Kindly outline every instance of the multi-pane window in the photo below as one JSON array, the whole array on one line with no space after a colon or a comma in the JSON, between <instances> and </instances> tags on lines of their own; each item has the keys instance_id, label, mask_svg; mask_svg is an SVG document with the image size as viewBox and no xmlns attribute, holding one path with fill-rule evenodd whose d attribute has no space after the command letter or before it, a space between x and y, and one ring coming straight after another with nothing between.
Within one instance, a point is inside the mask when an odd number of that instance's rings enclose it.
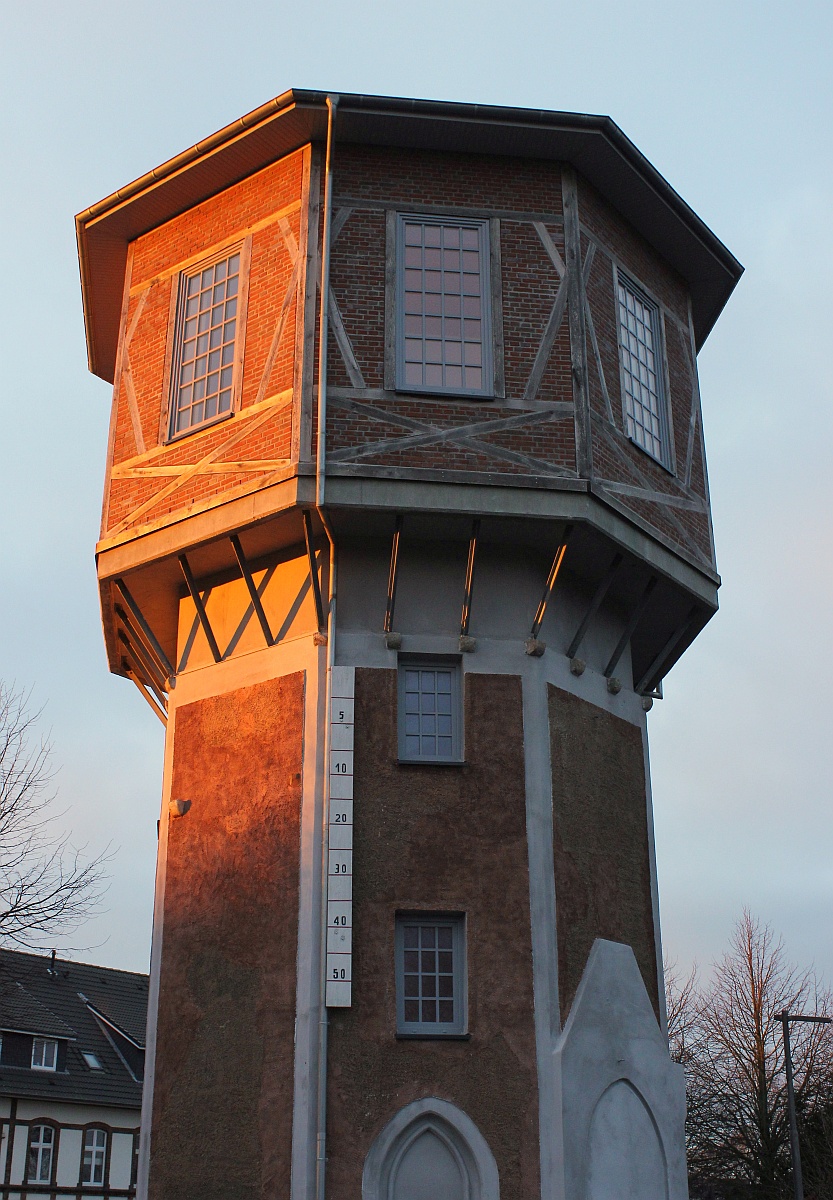
<instances>
[{"instance_id":1,"label":"multi-pane window","mask_svg":"<svg viewBox=\"0 0 833 1200\"><path fill-rule=\"evenodd\" d=\"M404 661L399 665L399 755L401 759L429 761L455 761L461 758L461 738L459 665L453 663Z\"/></svg>"},{"instance_id":2,"label":"multi-pane window","mask_svg":"<svg viewBox=\"0 0 833 1200\"><path fill-rule=\"evenodd\" d=\"M619 323L625 421L627 435L640 446L665 466L669 466L670 452L667 406L664 393L660 320L657 306L620 276L618 280Z\"/></svg>"},{"instance_id":3,"label":"multi-pane window","mask_svg":"<svg viewBox=\"0 0 833 1200\"><path fill-rule=\"evenodd\" d=\"M172 397L169 436L173 437L231 411L233 400L241 261L240 251L232 255L181 277L174 358L172 369Z\"/></svg>"},{"instance_id":4,"label":"multi-pane window","mask_svg":"<svg viewBox=\"0 0 833 1200\"><path fill-rule=\"evenodd\" d=\"M27 1169L27 1181L41 1183L51 1183L55 1144L55 1128L50 1125L34 1125L30 1129Z\"/></svg>"},{"instance_id":5,"label":"multi-pane window","mask_svg":"<svg viewBox=\"0 0 833 1200\"><path fill-rule=\"evenodd\" d=\"M81 1184L103 1184L104 1180L107 1143L107 1133L104 1129L96 1128L88 1128L84 1134L81 1170Z\"/></svg>"},{"instance_id":6,"label":"multi-pane window","mask_svg":"<svg viewBox=\"0 0 833 1200\"><path fill-rule=\"evenodd\" d=\"M490 395L493 388L489 296L489 239L487 222L400 216L398 224L398 288L397 387L407 389L463 393L482 396Z\"/></svg>"},{"instance_id":7,"label":"multi-pane window","mask_svg":"<svg viewBox=\"0 0 833 1200\"><path fill-rule=\"evenodd\" d=\"M32 1069L55 1071L57 1067L57 1052L58 1044L56 1040L34 1037L32 1045Z\"/></svg>"},{"instance_id":8,"label":"multi-pane window","mask_svg":"<svg viewBox=\"0 0 833 1200\"><path fill-rule=\"evenodd\" d=\"M464 926L462 917L441 917L421 915L412 917L398 916L396 928L397 1023L398 1033L430 1035L460 1034L465 1031L465 997Z\"/></svg>"}]
</instances>

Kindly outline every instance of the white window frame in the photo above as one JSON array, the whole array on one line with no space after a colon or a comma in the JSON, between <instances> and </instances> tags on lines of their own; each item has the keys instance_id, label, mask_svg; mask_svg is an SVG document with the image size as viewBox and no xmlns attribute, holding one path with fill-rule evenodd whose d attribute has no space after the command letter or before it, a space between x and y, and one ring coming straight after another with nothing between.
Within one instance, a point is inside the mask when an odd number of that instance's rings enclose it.
<instances>
[{"instance_id":1,"label":"white window frame","mask_svg":"<svg viewBox=\"0 0 833 1200\"><path fill-rule=\"evenodd\" d=\"M398 754L401 763L459 764L463 762L462 664L459 659L448 657L413 657L400 655L398 663ZM452 747L450 755L415 753L407 745L408 730L407 693L407 673L409 671L448 671L451 675L451 735Z\"/></svg>"},{"instance_id":2,"label":"white window frame","mask_svg":"<svg viewBox=\"0 0 833 1200\"><path fill-rule=\"evenodd\" d=\"M80 1184L85 1187L106 1186L107 1153L109 1144L109 1131L101 1126L89 1126L84 1129L82 1148L80 1174Z\"/></svg>"},{"instance_id":3,"label":"white window frame","mask_svg":"<svg viewBox=\"0 0 833 1200\"><path fill-rule=\"evenodd\" d=\"M26 1183L53 1183L57 1158L58 1140L58 1129L53 1123L46 1121L40 1121L30 1125L27 1147L26 1166ZM48 1154L48 1171L46 1175L42 1174L44 1159ZM49 1130L51 1135L49 1141L44 1140L42 1131ZM31 1171L33 1151L35 1156L35 1173Z\"/></svg>"},{"instance_id":4,"label":"white window frame","mask_svg":"<svg viewBox=\"0 0 833 1200\"><path fill-rule=\"evenodd\" d=\"M251 251L251 237L240 242L226 246L197 260L182 266L174 283L171 297L172 317L169 329L169 354L167 372L167 397L162 438L165 443L175 442L230 418L240 407L243 372L243 360L247 319L248 293ZM175 429L179 410L179 380L184 340L185 305L188 280L235 255L240 255L239 272L230 408L180 430Z\"/></svg>"},{"instance_id":5,"label":"white window frame","mask_svg":"<svg viewBox=\"0 0 833 1200\"><path fill-rule=\"evenodd\" d=\"M53 1072L57 1070L58 1043L56 1039L33 1037L31 1066L33 1070L49 1071ZM51 1063L47 1061L47 1051L51 1047Z\"/></svg>"},{"instance_id":6,"label":"white window frame","mask_svg":"<svg viewBox=\"0 0 833 1200\"><path fill-rule=\"evenodd\" d=\"M664 324L661 304L647 289L614 263L614 296L619 364L623 430L631 443L670 473L674 472L673 436L670 403L670 392L666 354ZM620 286L631 293L651 313L651 329L654 342L655 373L657 384L657 417L660 428L660 455L655 454L650 448L643 445L628 429L631 419L627 411L625 355L619 293Z\"/></svg>"},{"instance_id":7,"label":"white window frame","mask_svg":"<svg viewBox=\"0 0 833 1200\"><path fill-rule=\"evenodd\" d=\"M497 388L495 356L494 318L492 296L492 241L489 218L480 217L469 218L422 212L396 213L395 254L395 387L399 392L460 397L466 399L494 399ZM408 383L405 378L405 226L408 221L443 227L477 228L480 259L481 294L481 319L482 387L474 388Z\"/></svg>"},{"instance_id":8,"label":"white window frame","mask_svg":"<svg viewBox=\"0 0 833 1200\"><path fill-rule=\"evenodd\" d=\"M459 913L405 912L396 914L395 941L396 1013L396 1031L398 1037L431 1038L458 1038L467 1036L467 990L466 927L465 916ZM405 1014L405 968L405 927L417 925L452 929L452 966L454 1015L452 1021L439 1021L407 1020Z\"/></svg>"}]
</instances>

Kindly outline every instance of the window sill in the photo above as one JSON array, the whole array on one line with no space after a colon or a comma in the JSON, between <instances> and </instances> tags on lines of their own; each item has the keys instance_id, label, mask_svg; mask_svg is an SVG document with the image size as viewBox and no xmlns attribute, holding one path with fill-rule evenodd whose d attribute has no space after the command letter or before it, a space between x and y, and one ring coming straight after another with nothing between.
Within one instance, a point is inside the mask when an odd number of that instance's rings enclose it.
<instances>
[{"instance_id":1,"label":"window sill","mask_svg":"<svg viewBox=\"0 0 833 1200\"><path fill-rule=\"evenodd\" d=\"M397 395L431 398L446 398L451 400L469 402L495 402L503 399L491 391L479 392L471 392L449 388L432 388L425 386L410 386L397 384L394 390Z\"/></svg>"},{"instance_id":2,"label":"window sill","mask_svg":"<svg viewBox=\"0 0 833 1200\"><path fill-rule=\"evenodd\" d=\"M394 1038L398 1041L411 1041L415 1040L432 1041L470 1041L472 1036L470 1032L462 1033L410 1033L397 1031Z\"/></svg>"},{"instance_id":3,"label":"window sill","mask_svg":"<svg viewBox=\"0 0 833 1200\"><path fill-rule=\"evenodd\" d=\"M451 767L460 768L468 765L467 760L463 759L412 759L399 757L396 765L405 766L434 767Z\"/></svg>"},{"instance_id":4,"label":"window sill","mask_svg":"<svg viewBox=\"0 0 833 1200\"><path fill-rule=\"evenodd\" d=\"M211 428L223 422L228 420L235 415L237 410L232 409L211 419L192 426L173 435L165 439L164 445L170 445L178 442L193 434L201 432Z\"/></svg>"},{"instance_id":5,"label":"window sill","mask_svg":"<svg viewBox=\"0 0 833 1200\"><path fill-rule=\"evenodd\" d=\"M658 458L643 446L632 436L624 434L629 443L642 453L669 475L673 479L677 478L675 469L665 462Z\"/></svg>"}]
</instances>

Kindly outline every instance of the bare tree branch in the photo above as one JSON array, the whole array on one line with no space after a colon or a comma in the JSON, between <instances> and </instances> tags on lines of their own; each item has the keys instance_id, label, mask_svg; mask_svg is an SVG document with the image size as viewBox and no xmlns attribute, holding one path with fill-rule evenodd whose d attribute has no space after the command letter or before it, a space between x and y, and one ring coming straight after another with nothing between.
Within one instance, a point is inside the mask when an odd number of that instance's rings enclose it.
<instances>
[{"instance_id":1,"label":"bare tree branch","mask_svg":"<svg viewBox=\"0 0 833 1200\"><path fill-rule=\"evenodd\" d=\"M37 734L37 723L42 713L29 711L30 695L0 682L0 942L36 949L68 935L99 909L105 884L104 871L106 852L91 860L71 844L69 835L56 834L56 823L63 814L54 810L55 793L49 740Z\"/></svg>"}]
</instances>

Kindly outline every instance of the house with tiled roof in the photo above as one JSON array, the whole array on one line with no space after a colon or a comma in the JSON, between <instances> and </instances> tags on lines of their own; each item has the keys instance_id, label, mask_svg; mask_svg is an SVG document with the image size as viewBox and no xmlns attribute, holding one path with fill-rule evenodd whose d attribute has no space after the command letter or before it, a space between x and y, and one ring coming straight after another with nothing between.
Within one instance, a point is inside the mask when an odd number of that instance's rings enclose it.
<instances>
[{"instance_id":1,"label":"house with tiled roof","mask_svg":"<svg viewBox=\"0 0 833 1200\"><path fill-rule=\"evenodd\" d=\"M63 960L55 957L0 949L0 1200L46 1197L50 1200L82 1196L100 1200L134 1197L144 1061L148 981L145 975Z\"/></svg>"}]
</instances>

